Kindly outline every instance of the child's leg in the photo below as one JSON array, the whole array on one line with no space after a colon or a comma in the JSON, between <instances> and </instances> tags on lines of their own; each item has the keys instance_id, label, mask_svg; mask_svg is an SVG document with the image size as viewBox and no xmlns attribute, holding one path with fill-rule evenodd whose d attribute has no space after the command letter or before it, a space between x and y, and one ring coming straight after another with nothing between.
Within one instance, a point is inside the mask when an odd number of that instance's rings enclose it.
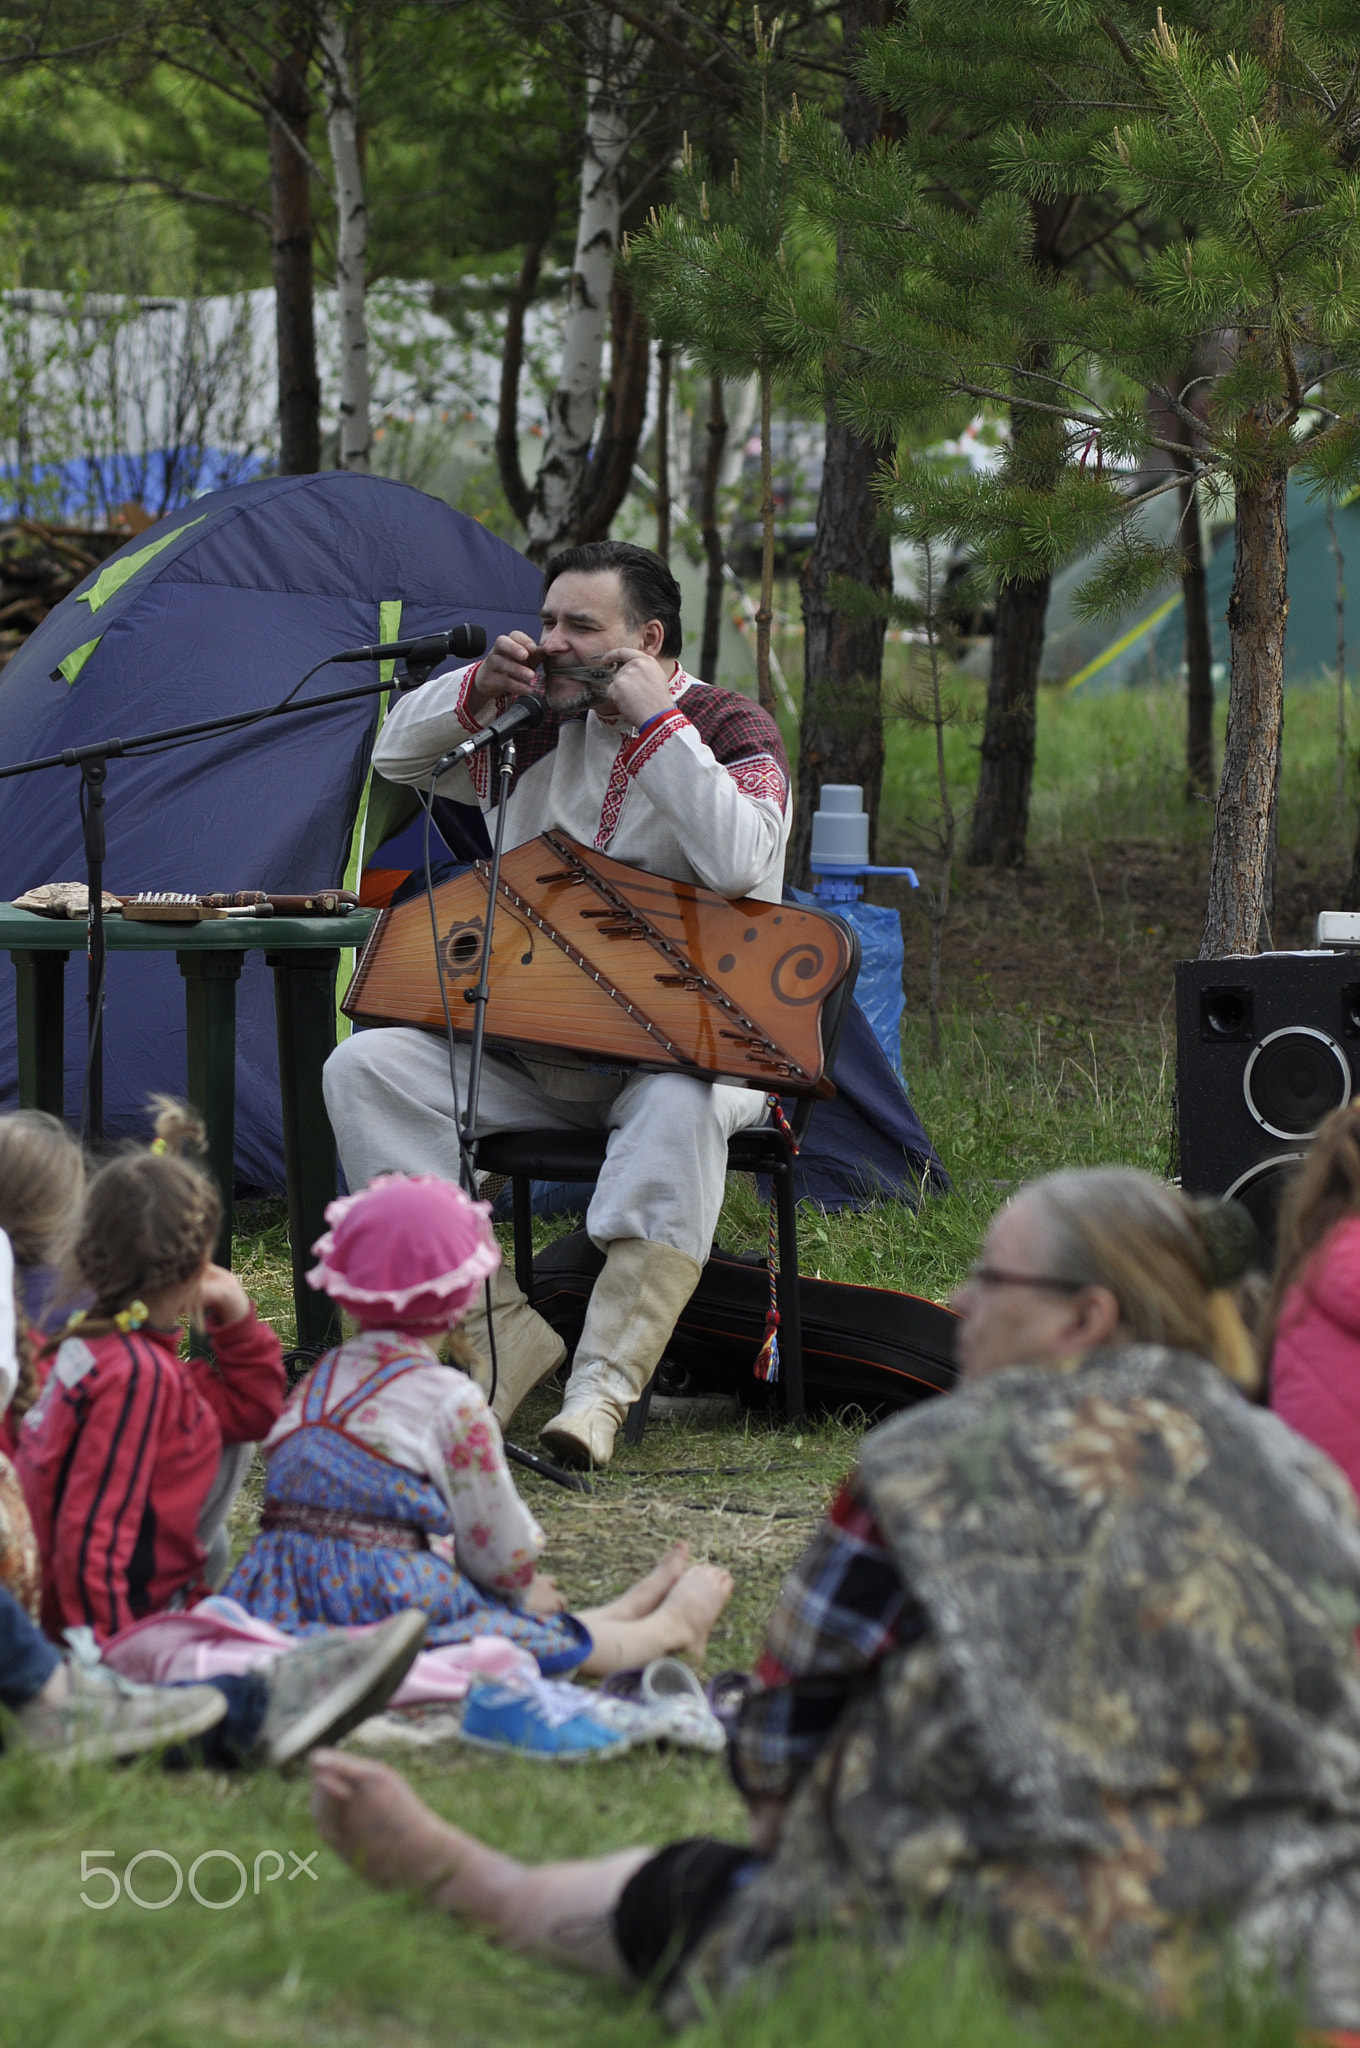
<instances>
[{"instance_id":1,"label":"child's leg","mask_svg":"<svg viewBox=\"0 0 1360 2048\"><path fill-rule=\"evenodd\" d=\"M471 1920L513 1948L623 1982L627 1975L613 1935L612 1914L627 1881L654 1851L636 1848L595 1860L526 1866L437 1819L398 1774L384 1766L334 1750L321 1750L313 1756L312 1812L320 1834L362 1874L380 1887L425 1890L434 1906L456 1918Z\"/></svg>"},{"instance_id":2,"label":"child's leg","mask_svg":"<svg viewBox=\"0 0 1360 2048\"><path fill-rule=\"evenodd\" d=\"M710 1631L732 1595L733 1579L723 1568L703 1564L687 1569L652 1613L638 1618L620 1618L611 1607L582 1611L577 1617L591 1632L594 1647L580 1669L585 1676L603 1676L619 1670L645 1665L655 1658L683 1650L702 1659Z\"/></svg>"}]
</instances>

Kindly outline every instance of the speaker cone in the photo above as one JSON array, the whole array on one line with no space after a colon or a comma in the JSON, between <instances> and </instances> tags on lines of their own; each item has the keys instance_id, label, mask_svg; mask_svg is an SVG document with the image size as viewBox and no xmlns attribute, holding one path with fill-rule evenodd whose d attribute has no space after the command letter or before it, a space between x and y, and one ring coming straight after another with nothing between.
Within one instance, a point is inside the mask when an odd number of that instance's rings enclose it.
<instances>
[{"instance_id":1,"label":"speaker cone","mask_svg":"<svg viewBox=\"0 0 1360 2048\"><path fill-rule=\"evenodd\" d=\"M1311 1135L1325 1116L1350 1100L1352 1085L1350 1066L1337 1041L1309 1026L1292 1026L1271 1033L1253 1049L1243 1075L1244 1096L1252 1116L1269 1134L1286 1139Z\"/></svg>"},{"instance_id":2,"label":"speaker cone","mask_svg":"<svg viewBox=\"0 0 1360 2048\"><path fill-rule=\"evenodd\" d=\"M1299 1152L1289 1152L1259 1161L1240 1175L1224 1193L1223 1199L1237 1201L1248 1211L1267 1247L1273 1249L1276 1239L1279 1207L1286 1187L1304 1155Z\"/></svg>"}]
</instances>

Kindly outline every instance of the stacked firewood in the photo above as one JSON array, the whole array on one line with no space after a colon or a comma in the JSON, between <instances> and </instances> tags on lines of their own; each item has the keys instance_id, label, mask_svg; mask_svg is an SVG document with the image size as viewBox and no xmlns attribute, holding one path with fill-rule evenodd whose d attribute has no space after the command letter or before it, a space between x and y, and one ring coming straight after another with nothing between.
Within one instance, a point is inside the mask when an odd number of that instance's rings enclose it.
<instances>
[{"instance_id":1,"label":"stacked firewood","mask_svg":"<svg viewBox=\"0 0 1360 2048\"><path fill-rule=\"evenodd\" d=\"M58 603L142 527L151 523L139 508L129 507L127 512L141 517L119 517L117 525L107 528L59 525L31 518L0 523L0 667Z\"/></svg>"}]
</instances>

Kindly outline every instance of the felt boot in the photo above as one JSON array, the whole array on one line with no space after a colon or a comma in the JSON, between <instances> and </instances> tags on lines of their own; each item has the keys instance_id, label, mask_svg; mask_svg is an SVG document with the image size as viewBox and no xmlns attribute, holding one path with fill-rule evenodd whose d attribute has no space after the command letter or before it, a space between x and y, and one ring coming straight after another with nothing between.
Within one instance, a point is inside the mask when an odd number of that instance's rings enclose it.
<instances>
[{"instance_id":1,"label":"felt boot","mask_svg":"<svg viewBox=\"0 0 1360 2048\"><path fill-rule=\"evenodd\" d=\"M566 1360L567 1346L549 1324L531 1307L507 1265L501 1265L491 1277L491 1297L496 1343L496 1389L491 1408L504 1429L522 1402L537 1385ZM491 1352L483 1291L479 1289L473 1305L459 1328L476 1353L477 1367L471 1375L488 1396L491 1390Z\"/></svg>"},{"instance_id":2,"label":"felt boot","mask_svg":"<svg viewBox=\"0 0 1360 2048\"><path fill-rule=\"evenodd\" d=\"M539 1432L545 1446L561 1463L578 1466L608 1465L618 1429L653 1375L680 1314L701 1278L701 1268L692 1258L668 1245L637 1239L618 1239L608 1246L606 1262L594 1285L561 1412Z\"/></svg>"}]
</instances>

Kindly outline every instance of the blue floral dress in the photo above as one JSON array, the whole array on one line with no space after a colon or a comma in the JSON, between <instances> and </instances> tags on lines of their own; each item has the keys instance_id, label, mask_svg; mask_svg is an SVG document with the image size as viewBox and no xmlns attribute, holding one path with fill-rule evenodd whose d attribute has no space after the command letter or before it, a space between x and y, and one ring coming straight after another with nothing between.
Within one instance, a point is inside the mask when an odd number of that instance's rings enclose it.
<instances>
[{"instance_id":1,"label":"blue floral dress","mask_svg":"<svg viewBox=\"0 0 1360 2048\"><path fill-rule=\"evenodd\" d=\"M322 1628L372 1623L412 1606L428 1614L428 1647L497 1634L530 1651L546 1675L570 1671L589 1655L592 1637L572 1615L535 1616L514 1599L530 1581L543 1536L513 1489L494 1419L473 1382L400 1333L365 1333L322 1358L297 1390L266 1444L267 1482L260 1531L222 1591L249 1611L291 1634L306 1635ZM390 1454L394 1448L439 1467L445 1486ZM482 1566L482 1584L467 1570L463 1553Z\"/></svg>"}]
</instances>

